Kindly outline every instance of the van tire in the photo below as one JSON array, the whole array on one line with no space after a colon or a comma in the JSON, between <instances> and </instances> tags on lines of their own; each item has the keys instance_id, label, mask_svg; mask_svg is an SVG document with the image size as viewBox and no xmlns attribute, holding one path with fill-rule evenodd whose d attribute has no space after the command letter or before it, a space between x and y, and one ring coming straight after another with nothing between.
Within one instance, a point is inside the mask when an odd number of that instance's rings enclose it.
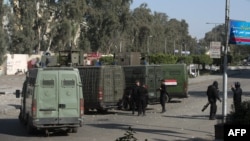
<instances>
[{"instance_id":1,"label":"van tire","mask_svg":"<svg viewBox=\"0 0 250 141\"><path fill-rule=\"evenodd\" d=\"M33 135L35 131L35 127L34 129L33 124L32 126L29 120L26 126L26 127L28 134Z\"/></svg>"},{"instance_id":2,"label":"van tire","mask_svg":"<svg viewBox=\"0 0 250 141\"><path fill-rule=\"evenodd\" d=\"M68 128L66 131L69 133L77 133L78 132L78 128L76 127L72 128Z\"/></svg>"},{"instance_id":3,"label":"van tire","mask_svg":"<svg viewBox=\"0 0 250 141\"><path fill-rule=\"evenodd\" d=\"M76 128L72 128L72 133L77 133L78 129L79 128L74 127Z\"/></svg>"},{"instance_id":4,"label":"van tire","mask_svg":"<svg viewBox=\"0 0 250 141\"><path fill-rule=\"evenodd\" d=\"M97 112L102 114L106 114L108 111L108 109L97 109Z\"/></svg>"},{"instance_id":5,"label":"van tire","mask_svg":"<svg viewBox=\"0 0 250 141\"><path fill-rule=\"evenodd\" d=\"M20 122L20 123L24 125L24 121L25 122L23 118L22 113L20 112L18 117Z\"/></svg>"},{"instance_id":6,"label":"van tire","mask_svg":"<svg viewBox=\"0 0 250 141\"><path fill-rule=\"evenodd\" d=\"M88 114L89 113L89 109L87 108L84 109L84 114Z\"/></svg>"}]
</instances>

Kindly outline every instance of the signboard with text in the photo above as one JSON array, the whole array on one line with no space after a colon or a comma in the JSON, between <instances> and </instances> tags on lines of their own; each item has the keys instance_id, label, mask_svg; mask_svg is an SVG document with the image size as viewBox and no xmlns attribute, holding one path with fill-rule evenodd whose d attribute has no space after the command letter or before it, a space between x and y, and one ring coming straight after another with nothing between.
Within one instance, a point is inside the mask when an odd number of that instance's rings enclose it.
<instances>
[{"instance_id":1,"label":"signboard with text","mask_svg":"<svg viewBox=\"0 0 250 141\"><path fill-rule=\"evenodd\" d=\"M241 21L235 20L230 20L230 29L229 44L244 45L250 45L250 22Z\"/></svg>"},{"instance_id":2,"label":"signboard with text","mask_svg":"<svg viewBox=\"0 0 250 141\"><path fill-rule=\"evenodd\" d=\"M210 58L220 58L221 56L221 42L210 42Z\"/></svg>"}]
</instances>

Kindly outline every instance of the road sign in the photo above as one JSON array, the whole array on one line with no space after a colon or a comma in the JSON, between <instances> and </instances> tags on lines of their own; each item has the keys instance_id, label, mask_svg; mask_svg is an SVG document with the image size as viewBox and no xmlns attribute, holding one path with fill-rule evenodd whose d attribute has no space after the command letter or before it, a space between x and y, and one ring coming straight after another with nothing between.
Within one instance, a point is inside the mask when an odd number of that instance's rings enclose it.
<instances>
[{"instance_id":1,"label":"road sign","mask_svg":"<svg viewBox=\"0 0 250 141\"><path fill-rule=\"evenodd\" d=\"M235 20L230 20L230 33L229 44L244 45L250 45L250 22L241 21Z\"/></svg>"},{"instance_id":2,"label":"road sign","mask_svg":"<svg viewBox=\"0 0 250 141\"><path fill-rule=\"evenodd\" d=\"M214 42L210 42L210 58L220 58L221 56L221 42L216 42L212 41Z\"/></svg>"}]
</instances>

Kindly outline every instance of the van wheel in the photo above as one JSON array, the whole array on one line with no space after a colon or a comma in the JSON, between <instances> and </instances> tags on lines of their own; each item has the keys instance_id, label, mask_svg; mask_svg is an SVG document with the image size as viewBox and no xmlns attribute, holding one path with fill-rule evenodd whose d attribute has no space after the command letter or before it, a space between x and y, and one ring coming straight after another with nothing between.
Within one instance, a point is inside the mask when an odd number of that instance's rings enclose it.
<instances>
[{"instance_id":1,"label":"van wheel","mask_svg":"<svg viewBox=\"0 0 250 141\"><path fill-rule=\"evenodd\" d=\"M68 128L66 131L69 133L77 133L78 129L76 127L74 128Z\"/></svg>"},{"instance_id":2,"label":"van wheel","mask_svg":"<svg viewBox=\"0 0 250 141\"><path fill-rule=\"evenodd\" d=\"M106 114L108 110L106 109L97 109L97 112L102 114Z\"/></svg>"},{"instance_id":3,"label":"van wheel","mask_svg":"<svg viewBox=\"0 0 250 141\"><path fill-rule=\"evenodd\" d=\"M24 124L24 120L22 116L22 113L20 112L18 117L21 124Z\"/></svg>"},{"instance_id":4,"label":"van wheel","mask_svg":"<svg viewBox=\"0 0 250 141\"><path fill-rule=\"evenodd\" d=\"M32 124L28 121L27 125L26 126L26 127L28 134L32 135L33 133L34 135L35 129L33 126L34 125L30 125Z\"/></svg>"},{"instance_id":5,"label":"van wheel","mask_svg":"<svg viewBox=\"0 0 250 141\"><path fill-rule=\"evenodd\" d=\"M48 129L46 129L45 132L45 136L48 137L49 137L50 133Z\"/></svg>"},{"instance_id":6,"label":"van wheel","mask_svg":"<svg viewBox=\"0 0 250 141\"><path fill-rule=\"evenodd\" d=\"M87 108L84 109L84 114L88 114L89 113L89 109Z\"/></svg>"},{"instance_id":7,"label":"van wheel","mask_svg":"<svg viewBox=\"0 0 250 141\"><path fill-rule=\"evenodd\" d=\"M77 133L78 129L79 128L74 127L76 128L72 128L72 133Z\"/></svg>"}]
</instances>

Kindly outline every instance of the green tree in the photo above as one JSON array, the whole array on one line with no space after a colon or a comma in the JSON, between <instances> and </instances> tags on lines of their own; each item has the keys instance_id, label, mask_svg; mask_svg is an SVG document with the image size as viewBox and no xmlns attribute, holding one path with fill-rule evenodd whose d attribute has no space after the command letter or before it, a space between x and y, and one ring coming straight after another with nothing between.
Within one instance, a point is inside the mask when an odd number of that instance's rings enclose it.
<instances>
[{"instance_id":1,"label":"green tree","mask_svg":"<svg viewBox=\"0 0 250 141\"><path fill-rule=\"evenodd\" d=\"M50 25L51 32L48 33L49 41L49 47L50 49L55 51L56 53L58 50L73 49L78 48L79 42L78 38L79 39L82 25L84 21L84 17L86 8L86 4L85 0L70 0L72 1L64 0L53 0L48 3L47 10L48 8L51 12L53 14L49 17L53 20L51 20Z\"/></svg>"},{"instance_id":2,"label":"green tree","mask_svg":"<svg viewBox=\"0 0 250 141\"><path fill-rule=\"evenodd\" d=\"M61 49L78 48L87 52L94 51L99 51L103 53L115 53L123 51L135 51L152 54L157 53L173 54L174 49L183 50L187 50L193 53L197 53L197 43L196 39L191 37L188 32L188 25L185 20L168 19L168 14L156 12L152 13L150 8L148 8L147 4L143 3L138 7L131 11L129 7L133 0L102 0L104 1L96 0L46 0L26 1L16 0L20 2L17 6L12 2L14 9L14 16L10 17L11 41L11 45L8 49L14 53L30 53L34 50L38 51L43 50L52 50L56 52Z\"/></svg>"},{"instance_id":3,"label":"green tree","mask_svg":"<svg viewBox=\"0 0 250 141\"><path fill-rule=\"evenodd\" d=\"M158 54L153 54L149 56L149 63L152 64L173 64L177 63L177 58L178 60L177 56L160 53L156 53Z\"/></svg>"},{"instance_id":4,"label":"green tree","mask_svg":"<svg viewBox=\"0 0 250 141\"><path fill-rule=\"evenodd\" d=\"M10 46L9 51L13 53L24 53L31 54L38 44L38 40L35 35L35 33L33 29L34 25L34 21L36 13L36 5L35 1L19 1L19 5L14 5L13 1L12 4L13 8L14 6L14 14L10 21L11 38L11 42Z\"/></svg>"},{"instance_id":5,"label":"green tree","mask_svg":"<svg viewBox=\"0 0 250 141\"><path fill-rule=\"evenodd\" d=\"M177 62L182 63L188 64L188 65L193 63L193 57L191 56L178 56L178 58Z\"/></svg>"},{"instance_id":6,"label":"green tree","mask_svg":"<svg viewBox=\"0 0 250 141\"><path fill-rule=\"evenodd\" d=\"M6 34L3 29L2 27L3 27L2 23L4 22L2 21L4 14L3 16L4 10L3 0L0 0L0 51L1 49L0 54L0 65L2 64L4 60L4 56L6 52L6 37L5 39L6 35L5 37Z\"/></svg>"},{"instance_id":7,"label":"green tree","mask_svg":"<svg viewBox=\"0 0 250 141\"><path fill-rule=\"evenodd\" d=\"M199 57L199 61L202 66L202 69L205 70L205 65L211 65L213 61L212 57L211 59L210 56L206 55L200 55Z\"/></svg>"},{"instance_id":8,"label":"green tree","mask_svg":"<svg viewBox=\"0 0 250 141\"><path fill-rule=\"evenodd\" d=\"M87 35L91 45L92 51L99 51L104 52L108 54L111 52L114 52L115 48L118 46L122 36L124 29L127 25L125 17L129 10L129 5L131 0L112 0L106 1L92 0L87 2L88 8L87 12L85 17L89 27Z\"/></svg>"}]
</instances>

